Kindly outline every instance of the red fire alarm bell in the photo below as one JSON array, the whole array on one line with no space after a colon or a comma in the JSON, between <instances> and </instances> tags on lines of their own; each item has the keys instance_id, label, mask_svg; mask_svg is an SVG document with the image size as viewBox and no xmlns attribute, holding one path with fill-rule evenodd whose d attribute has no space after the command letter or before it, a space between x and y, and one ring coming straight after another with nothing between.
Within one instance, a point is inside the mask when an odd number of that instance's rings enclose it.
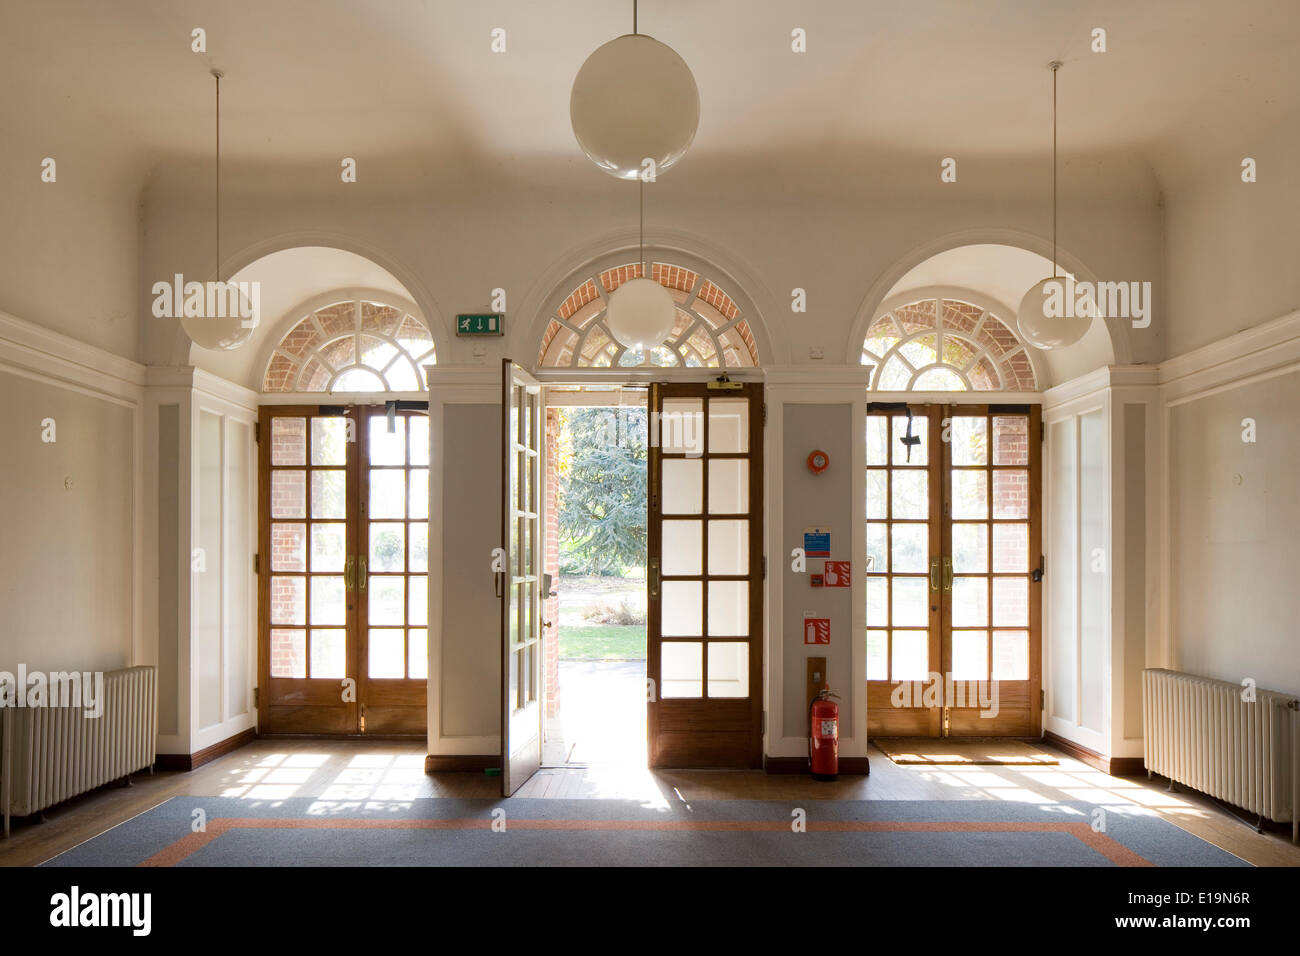
<instances>
[{"instance_id":1,"label":"red fire alarm bell","mask_svg":"<svg viewBox=\"0 0 1300 956\"><path fill-rule=\"evenodd\" d=\"M829 464L829 456L826 452L819 450L814 450L808 456L807 461L807 465L811 472L815 474L819 474L826 470Z\"/></svg>"}]
</instances>

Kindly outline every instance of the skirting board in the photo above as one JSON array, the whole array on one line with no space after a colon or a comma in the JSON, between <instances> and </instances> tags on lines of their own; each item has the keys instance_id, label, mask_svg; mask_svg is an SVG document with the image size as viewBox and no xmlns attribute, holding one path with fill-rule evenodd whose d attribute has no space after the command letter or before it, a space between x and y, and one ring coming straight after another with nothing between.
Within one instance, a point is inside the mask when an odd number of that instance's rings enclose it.
<instances>
[{"instance_id":1,"label":"skirting board","mask_svg":"<svg viewBox=\"0 0 1300 956\"><path fill-rule=\"evenodd\" d=\"M501 764L501 756L497 754L489 755L426 755L424 766L424 773L445 772L471 772L480 773L487 769L500 768Z\"/></svg>"},{"instance_id":2,"label":"skirting board","mask_svg":"<svg viewBox=\"0 0 1300 956\"><path fill-rule=\"evenodd\" d=\"M426 755L424 769L426 773L443 772L481 772L486 769L501 767L501 760L498 754L486 755ZM764 757L764 771L773 774L809 774L809 762L807 757ZM840 759L839 770L841 774L869 774L869 759L865 757L848 757Z\"/></svg>"},{"instance_id":3,"label":"skirting board","mask_svg":"<svg viewBox=\"0 0 1300 956\"><path fill-rule=\"evenodd\" d=\"M764 756L764 771L770 774L810 774L810 763L808 757L778 757ZM840 757L838 764L839 773L850 775L870 775L869 757Z\"/></svg>"},{"instance_id":4,"label":"skirting board","mask_svg":"<svg viewBox=\"0 0 1300 956\"><path fill-rule=\"evenodd\" d=\"M1043 742L1107 774L1118 777L1139 775L1146 771L1141 757L1106 757L1090 749L1052 733L1045 732Z\"/></svg>"},{"instance_id":5,"label":"skirting board","mask_svg":"<svg viewBox=\"0 0 1300 956\"><path fill-rule=\"evenodd\" d=\"M256 738L255 728L250 728L193 754L156 754L155 768L162 771L191 771L215 759L246 745Z\"/></svg>"}]
</instances>

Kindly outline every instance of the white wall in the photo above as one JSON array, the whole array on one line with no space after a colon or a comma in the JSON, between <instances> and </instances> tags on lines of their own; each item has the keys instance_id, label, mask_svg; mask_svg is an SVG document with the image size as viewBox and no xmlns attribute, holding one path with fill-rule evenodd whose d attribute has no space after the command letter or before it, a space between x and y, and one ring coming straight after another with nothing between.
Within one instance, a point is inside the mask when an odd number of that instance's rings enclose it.
<instances>
[{"instance_id":1,"label":"white wall","mask_svg":"<svg viewBox=\"0 0 1300 956\"><path fill-rule=\"evenodd\" d=\"M193 368L151 368L144 391L146 468L142 494L146 501L144 535L146 542L145 635L141 663L155 663L159 669L159 753L192 754L256 725L251 693L256 682L257 612L253 556L257 549L257 452L254 440L256 394Z\"/></svg>"},{"instance_id":2,"label":"white wall","mask_svg":"<svg viewBox=\"0 0 1300 956\"><path fill-rule=\"evenodd\" d=\"M636 243L636 189L572 162L538 161L526 168L502 161L469 169L393 159L355 185L322 185L318 170L227 167L223 180L225 275L276 249L302 244L341 245L376 261L406 287L430 324L445 331L454 313L487 309L494 287L507 290L507 335L475 358L470 343L451 338L438 363L495 365L505 355L530 363L538 345L532 324L558 279L592 258ZM872 156L857 167L815 176L699 159L646 188L646 242L684 249L716 262L740 278L775 344L763 364L808 363L810 347L822 347L827 365L856 361L861 342L851 342L853 324L893 283L874 288L879 276L906 272L936 238L991 228L1050 247L1049 175L1040 165L972 164L969 181L956 188L920 178L912 161ZM1160 281L1162 222L1156 182L1142 163L1080 159L1062 175L1061 249L1104 277ZM146 190L142 288L176 273L205 277L213 271L211 236L193 226L208 219L211 201L207 164L161 168ZM176 321L145 318L144 354L151 363L183 364L189 352ZM1160 312L1149 329L1133 339L1136 360L1159 358ZM791 288L807 290L808 312L790 313Z\"/></svg>"},{"instance_id":3,"label":"white wall","mask_svg":"<svg viewBox=\"0 0 1300 956\"><path fill-rule=\"evenodd\" d=\"M1046 411L1044 542L1046 560L1044 614L1044 687L1046 691L1045 729L1109 755L1110 619L1110 555L1108 397L1103 390L1063 408Z\"/></svg>"},{"instance_id":4,"label":"white wall","mask_svg":"<svg viewBox=\"0 0 1300 956\"><path fill-rule=\"evenodd\" d=\"M141 502L139 493L142 367L0 312L0 439L8 457L0 469L0 499L3 503L4 525L0 566L0 668L10 670L20 662L35 670L67 669L88 670L112 669L136 663L142 631L140 615ZM53 419L53 442L43 441L45 419Z\"/></svg>"},{"instance_id":5,"label":"white wall","mask_svg":"<svg viewBox=\"0 0 1300 956\"><path fill-rule=\"evenodd\" d=\"M767 567L765 655L767 728L764 753L777 757L805 757L807 752L806 660L812 656L827 658L826 683L840 698L840 753L846 757L867 755L865 635L865 566L858 556L865 553L865 385L869 369L850 369L837 381L814 381L811 375L790 370L772 370L764 396L768 407L764 477ZM803 546L804 527L831 527L831 559L852 561L851 587L811 589L810 574L822 572L823 559L807 559L806 573L795 573L790 566L792 548ZM831 619L830 645L805 645L802 620L808 611ZM831 463L823 474L813 475L806 466L807 455L816 448L828 453Z\"/></svg>"},{"instance_id":6,"label":"white wall","mask_svg":"<svg viewBox=\"0 0 1300 956\"><path fill-rule=\"evenodd\" d=\"M181 575L191 588L190 662L191 754L255 724L251 690L256 683L257 615L253 555L257 548L257 453L253 435L252 395L238 405L196 388L193 413L192 544L188 572Z\"/></svg>"},{"instance_id":7,"label":"white wall","mask_svg":"<svg viewBox=\"0 0 1300 956\"><path fill-rule=\"evenodd\" d=\"M1168 532L1161 571L1167 587L1161 659L1166 666L1231 681L1253 676L1262 687L1300 693L1300 663L1295 628L1300 616L1300 593L1293 581L1300 562L1300 516L1295 493L1300 455L1300 378L1296 373L1300 271L1295 267L1300 249L1300 184L1293 172L1300 145L1300 126L1291 122L1262 128L1234 154L1224 150L1169 192L1166 258L1170 289L1169 356L1160 369L1167 435L1165 458ZM1245 155L1257 160L1258 182L1242 183L1240 161ZM1257 443L1242 442L1243 419L1255 419Z\"/></svg>"},{"instance_id":8,"label":"white wall","mask_svg":"<svg viewBox=\"0 0 1300 956\"><path fill-rule=\"evenodd\" d=\"M4 502L3 546L0 550L0 618L5 636L0 646L1 669L12 671L19 662L34 670L107 670L130 664L133 646L133 447L133 414L130 408L78 391L0 371L0 440L10 461L0 468L0 501ZM41 440L43 419L55 421L57 441L48 445Z\"/></svg>"},{"instance_id":9,"label":"white wall","mask_svg":"<svg viewBox=\"0 0 1300 956\"><path fill-rule=\"evenodd\" d=\"M1168 196L1165 233L1168 288L1168 341L1164 357L1177 356L1223 338L1232 333L1273 320L1300 307L1300 270L1295 266L1300 252L1300 178L1294 174L1296 158L1300 153L1300 123L1292 122L1262 127L1234 153L1219 152L1213 164L1201 166L1197 174L1171 186ZM1247 155L1258 162L1258 182L1242 183L1240 161Z\"/></svg>"},{"instance_id":10,"label":"white wall","mask_svg":"<svg viewBox=\"0 0 1300 956\"><path fill-rule=\"evenodd\" d=\"M1263 379L1240 381L1221 391L1195 395L1169 409L1171 615L1170 625L1175 667L1181 670L1230 681L1254 678L1260 687L1300 694L1300 642L1296 631L1300 617L1300 591L1295 581L1300 555L1300 372L1292 370ZM1256 442L1243 441L1243 419L1255 421Z\"/></svg>"},{"instance_id":11,"label":"white wall","mask_svg":"<svg viewBox=\"0 0 1300 956\"><path fill-rule=\"evenodd\" d=\"M1155 367L1110 367L1053 389L1044 395L1044 543L1043 668L1046 699L1044 730L1109 757L1133 757L1141 753L1141 670L1160 663L1159 487L1155 476L1159 461L1159 401Z\"/></svg>"},{"instance_id":12,"label":"white wall","mask_svg":"<svg viewBox=\"0 0 1300 956\"><path fill-rule=\"evenodd\" d=\"M58 148L76 140L72 130L46 130L46 136L17 139L6 132L7 145L24 144L0 151L0 180L4 185L4 224L0 232L0 310L120 356L137 359L139 350L141 228L139 210L143 170L127 176L74 162L69 152ZM57 182L41 182L41 159L46 156L67 161L57 165Z\"/></svg>"}]
</instances>

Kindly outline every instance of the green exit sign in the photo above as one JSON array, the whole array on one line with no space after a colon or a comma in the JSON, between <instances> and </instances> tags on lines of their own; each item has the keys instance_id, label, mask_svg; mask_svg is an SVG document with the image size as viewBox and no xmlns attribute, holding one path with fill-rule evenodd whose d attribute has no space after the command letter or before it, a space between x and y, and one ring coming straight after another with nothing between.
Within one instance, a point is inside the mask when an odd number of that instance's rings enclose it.
<instances>
[{"instance_id":1,"label":"green exit sign","mask_svg":"<svg viewBox=\"0 0 1300 956\"><path fill-rule=\"evenodd\" d=\"M461 336L500 336L504 334L503 329L504 314L500 313L491 313L487 314L458 314L456 318L456 335Z\"/></svg>"}]
</instances>

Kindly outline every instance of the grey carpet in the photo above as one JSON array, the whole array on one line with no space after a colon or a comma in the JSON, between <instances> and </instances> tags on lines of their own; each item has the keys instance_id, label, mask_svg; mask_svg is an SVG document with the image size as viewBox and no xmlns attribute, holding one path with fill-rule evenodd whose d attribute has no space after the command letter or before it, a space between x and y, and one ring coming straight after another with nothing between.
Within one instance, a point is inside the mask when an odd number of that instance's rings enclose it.
<instances>
[{"instance_id":1,"label":"grey carpet","mask_svg":"<svg viewBox=\"0 0 1300 956\"><path fill-rule=\"evenodd\" d=\"M175 864L184 866L299 865L333 866L592 865L1111 866L1113 861L1070 832L982 832L977 829L946 832L817 832L816 825L848 821L978 824L1092 823L1095 805L1082 802L1035 804L994 801L702 801L660 809L625 800L480 800L427 798L362 804L301 798L272 801L178 796L47 862L45 866L135 866L190 836L194 809L202 808L210 824L224 818L314 820L483 820L482 829L230 828ZM1157 866L1244 866L1246 862L1139 808L1105 807L1105 836ZM686 822L704 829L525 829L525 821L630 821L634 823ZM791 832L794 808L806 810L809 832ZM504 833L485 828L497 809L504 810ZM772 831L743 829L746 824L774 827ZM737 821L741 829L708 829Z\"/></svg>"}]
</instances>

